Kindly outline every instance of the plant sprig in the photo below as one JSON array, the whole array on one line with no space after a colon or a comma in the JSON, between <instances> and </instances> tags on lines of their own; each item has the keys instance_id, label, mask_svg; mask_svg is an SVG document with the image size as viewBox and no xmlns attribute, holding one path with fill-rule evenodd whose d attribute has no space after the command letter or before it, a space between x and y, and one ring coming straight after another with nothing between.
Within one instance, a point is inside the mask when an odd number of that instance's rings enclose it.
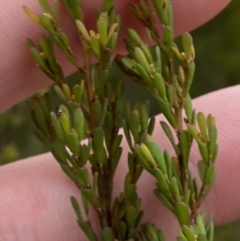
<instances>
[{"instance_id":1,"label":"plant sprig","mask_svg":"<svg viewBox=\"0 0 240 241\"><path fill-rule=\"evenodd\" d=\"M189 92L195 72L195 52L191 35L187 32L182 35L182 52L174 41L171 0L152 0L158 19L154 18L147 1L141 0L129 8L145 27L150 37L155 43L155 47L151 50L134 29L129 29L125 42L129 56L117 56L116 60L125 73L151 93L165 118L160 124L172 146L175 154L171 155L168 150L162 150L151 136L154 130L155 118L149 118L149 103L136 102L135 106L130 106L121 96L123 87L120 80L116 86L109 82L109 72L113 62L113 56L120 28L120 19L115 10L113 0L103 0L101 9L96 12L96 31L86 29L81 0L60 0L61 4L66 8L78 34L83 56L83 64L79 63L71 47L71 39L61 30L58 1L51 6L47 0L38 0L44 12L37 16L28 8L24 7L25 12L32 20L45 29L47 34L40 37L38 47L30 39L26 42L34 60L40 69L53 81L55 91L65 104L60 105L57 112L52 112L48 94L41 97L34 97L29 101L36 134L43 143L47 145L65 173L72 179L79 189L83 209L74 196L70 199L78 219L78 224L90 241L134 240L149 241L165 241L161 230L151 223L142 224L141 219L144 214L141 205L136 186L144 169L156 178L156 188L154 192L158 199L176 216L181 228L177 237L177 241L213 241L214 233L214 224L199 209L214 183L215 175L214 166L217 154L217 130L214 117L194 110ZM120 128L122 128L130 149L128 156L128 165L123 192L112 201L113 181L122 153ZM54 46L58 47L82 76L78 84L70 87L54 52ZM201 183L197 182L189 167L191 149L194 140L197 143L200 155L198 166ZM97 211L101 228L100 239L92 226L89 216L89 204ZM97 59L97 63L92 65L93 57Z\"/></svg>"}]
</instances>

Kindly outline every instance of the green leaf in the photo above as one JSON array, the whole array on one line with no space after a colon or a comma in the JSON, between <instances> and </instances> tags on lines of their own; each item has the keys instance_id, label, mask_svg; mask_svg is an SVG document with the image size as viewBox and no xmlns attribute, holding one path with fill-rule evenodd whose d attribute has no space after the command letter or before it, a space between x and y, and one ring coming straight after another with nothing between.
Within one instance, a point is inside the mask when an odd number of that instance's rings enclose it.
<instances>
[{"instance_id":1,"label":"green leaf","mask_svg":"<svg viewBox=\"0 0 240 241\"><path fill-rule=\"evenodd\" d=\"M172 132L169 126L166 122L162 121L160 121L161 126L172 145L176 153L177 153L179 152L174 139Z\"/></svg>"},{"instance_id":2,"label":"green leaf","mask_svg":"<svg viewBox=\"0 0 240 241\"><path fill-rule=\"evenodd\" d=\"M65 95L68 99L69 100L73 99L72 98L72 95L70 87L69 88L68 84L62 83L64 84L61 84L62 89Z\"/></svg>"},{"instance_id":3,"label":"green leaf","mask_svg":"<svg viewBox=\"0 0 240 241\"><path fill-rule=\"evenodd\" d=\"M101 55L100 42L100 40L96 38L94 38L92 37L90 41L90 45L93 52L98 59L100 59Z\"/></svg>"},{"instance_id":4,"label":"green leaf","mask_svg":"<svg viewBox=\"0 0 240 241\"><path fill-rule=\"evenodd\" d=\"M61 163L66 164L69 159L70 161L70 156L65 147L66 146L62 146L64 145L58 142L54 142L51 147L51 150L54 156L60 164Z\"/></svg>"},{"instance_id":5,"label":"green leaf","mask_svg":"<svg viewBox=\"0 0 240 241\"><path fill-rule=\"evenodd\" d=\"M191 138L188 131L182 131L180 135L180 145L182 157L183 165L185 169L185 171L188 167L189 158L191 147Z\"/></svg>"},{"instance_id":6,"label":"green leaf","mask_svg":"<svg viewBox=\"0 0 240 241\"><path fill-rule=\"evenodd\" d=\"M193 233L193 231L186 225L182 225L182 228L184 236L186 237L188 241L196 241L195 237L195 233Z\"/></svg>"},{"instance_id":7,"label":"green leaf","mask_svg":"<svg viewBox=\"0 0 240 241\"><path fill-rule=\"evenodd\" d=\"M41 69L47 72L49 72L48 66L46 64L44 59L37 49L33 47L30 47L30 52L32 57L36 63L39 67Z\"/></svg>"},{"instance_id":8,"label":"green leaf","mask_svg":"<svg viewBox=\"0 0 240 241\"><path fill-rule=\"evenodd\" d=\"M50 112L50 115L51 121L57 136L59 140L61 140L63 143L65 139L65 135L60 123L58 119L57 118L56 114L54 112Z\"/></svg>"},{"instance_id":9,"label":"green leaf","mask_svg":"<svg viewBox=\"0 0 240 241\"><path fill-rule=\"evenodd\" d=\"M86 215L90 214L89 213L89 205L87 204L89 204L87 199L85 197L82 192L82 189L81 192L81 198L84 210Z\"/></svg>"},{"instance_id":10,"label":"green leaf","mask_svg":"<svg viewBox=\"0 0 240 241\"><path fill-rule=\"evenodd\" d=\"M61 0L61 1L67 9L73 20L80 19L82 18L82 14L81 11L82 7L80 5L81 1L79 0Z\"/></svg>"},{"instance_id":11,"label":"green leaf","mask_svg":"<svg viewBox=\"0 0 240 241\"><path fill-rule=\"evenodd\" d=\"M167 89L167 99L169 100L167 100L170 106L173 107L174 101L175 96L174 98L175 94L176 95L175 91L175 87L172 86L174 85L170 84L169 85Z\"/></svg>"},{"instance_id":12,"label":"green leaf","mask_svg":"<svg viewBox=\"0 0 240 241\"><path fill-rule=\"evenodd\" d=\"M148 223L147 222L145 226L147 233L148 231L148 236L152 237L151 238L151 240L155 240L158 241L158 236L156 231L157 231L155 226L152 224Z\"/></svg>"},{"instance_id":13,"label":"green leaf","mask_svg":"<svg viewBox=\"0 0 240 241\"><path fill-rule=\"evenodd\" d=\"M156 60L157 62L156 61L158 73L161 74L162 72L162 64L161 55L161 51L159 46L156 46L155 49Z\"/></svg>"},{"instance_id":14,"label":"green leaf","mask_svg":"<svg viewBox=\"0 0 240 241\"><path fill-rule=\"evenodd\" d=\"M47 61L49 66L49 71L53 74L51 75L55 76L56 81L59 82L64 80L64 75L61 67L58 63L54 55L51 55L47 57ZM68 99L72 98L71 97L71 95L67 95L65 94ZM65 85L67 86L66 83ZM64 92L64 89L63 90Z\"/></svg>"},{"instance_id":15,"label":"green leaf","mask_svg":"<svg viewBox=\"0 0 240 241\"><path fill-rule=\"evenodd\" d=\"M123 57L119 55L116 57L116 61L121 64L118 65L123 66L123 69L129 72L131 72L135 74L138 74L138 72L137 72L135 67L136 65L136 61L128 57Z\"/></svg>"},{"instance_id":16,"label":"green leaf","mask_svg":"<svg viewBox=\"0 0 240 241\"><path fill-rule=\"evenodd\" d=\"M212 155L212 162L213 164L216 160L216 159L218 152L218 146L216 143L215 148Z\"/></svg>"},{"instance_id":17,"label":"green leaf","mask_svg":"<svg viewBox=\"0 0 240 241\"><path fill-rule=\"evenodd\" d=\"M48 1L49 0L39 0L39 2L43 9L46 13L51 13L51 9L49 4Z\"/></svg>"},{"instance_id":18,"label":"green leaf","mask_svg":"<svg viewBox=\"0 0 240 241\"><path fill-rule=\"evenodd\" d=\"M154 159L157 164L157 165L162 171L166 176L167 173L167 168L165 162L163 153L159 146L156 144L150 136L147 136L147 141L145 142L150 152Z\"/></svg>"},{"instance_id":19,"label":"green leaf","mask_svg":"<svg viewBox=\"0 0 240 241\"><path fill-rule=\"evenodd\" d=\"M81 34L86 41L89 42L91 41L91 38L85 26L82 21L78 20L75 21L75 22L78 29Z\"/></svg>"},{"instance_id":20,"label":"green leaf","mask_svg":"<svg viewBox=\"0 0 240 241\"><path fill-rule=\"evenodd\" d=\"M77 199L75 197L71 196L71 202L75 212L79 220L83 221L83 219L81 213L80 207L79 207Z\"/></svg>"},{"instance_id":21,"label":"green leaf","mask_svg":"<svg viewBox=\"0 0 240 241\"><path fill-rule=\"evenodd\" d=\"M114 0L104 0L103 3L103 8L105 12L109 12L113 6Z\"/></svg>"},{"instance_id":22,"label":"green leaf","mask_svg":"<svg viewBox=\"0 0 240 241\"><path fill-rule=\"evenodd\" d=\"M187 94L187 98L186 96L184 103L184 108L187 118L191 125L192 115L192 102L191 98L189 94Z\"/></svg>"},{"instance_id":23,"label":"green leaf","mask_svg":"<svg viewBox=\"0 0 240 241\"><path fill-rule=\"evenodd\" d=\"M167 25L168 19L166 9L164 6L164 2L162 1L157 0L153 0L153 2L155 9L160 21L161 21L162 24Z\"/></svg>"},{"instance_id":24,"label":"green leaf","mask_svg":"<svg viewBox=\"0 0 240 241\"><path fill-rule=\"evenodd\" d=\"M119 33L118 32L114 32L108 42L108 43L107 47L111 50L114 50L115 49L117 44L118 38ZM109 34L108 36L110 36Z\"/></svg>"},{"instance_id":25,"label":"green leaf","mask_svg":"<svg viewBox=\"0 0 240 241\"><path fill-rule=\"evenodd\" d=\"M152 85L152 81L149 75L142 65L138 63L136 63L136 67L135 65L137 73L140 77L140 78L144 80L147 86L151 87Z\"/></svg>"},{"instance_id":26,"label":"green leaf","mask_svg":"<svg viewBox=\"0 0 240 241\"><path fill-rule=\"evenodd\" d=\"M201 234L199 234L197 238L197 241L208 241L207 237L205 235Z\"/></svg>"},{"instance_id":27,"label":"green leaf","mask_svg":"<svg viewBox=\"0 0 240 241\"><path fill-rule=\"evenodd\" d=\"M60 19L59 8L59 4L56 0L53 4L52 10L53 8L52 13L52 14L55 24L56 22L56 26L60 26Z\"/></svg>"},{"instance_id":28,"label":"green leaf","mask_svg":"<svg viewBox=\"0 0 240 241\"><path fill-rule=\"evenodd\" d=\"M145 71L149 74L151 73L151 69L149 63L145 54L141 48L137 47L135 47L134 50L134 56L136 61L143 67Z\"/></svg>"},{"instance_id":29,"label":"green leaf","mask_svg":"<svg viewBox=\"0 0 240 241\"><path fill-rule=\"evenodd\" d=\"M161 230L157 230L158 241L164 241L164 239L165 241L164 236Z\"/></svg>"},{"instance_id":30,"label":"green leaf","mask_svg":"<svg viewBox=\"0 0 240 241\"><path fill-rule=\"evenodd\" d=\"M95 234L90 224L86 222L79 220L78 219L78 223L80 227L88 238L89 240L90 241L97 241L96 235Z\"/></svg>"},{"instance_id":31,"label":"green leaf","mask_svg":"<svg viewBox=\"0 0 240 241\"><path fill-rule=\"evenodd\" d=\"M146 159L141 150L140 146L136 144L134 147L134 150L137 155L139 159L138 160L143 167L145 169L149 172L151 173L153 172L152 170L152 166L151 166L149 161L147 160Z\"/></svg>"},{"instance_id":32,"label":"green leaf","mask_svg":"<svg viewBox=\"0 0 240 241\"><path fill-rule=\"evenodd\" d=\"M93 131L93 144L94 152L96 155L98 163L101 163L105 168L107 164L107 155L106 150L104 146L104 132L102 128L98 128Z\"/></svg>"},{"instance_id":33,"label":"green leaf","mask_svg":"<svg viewBox=\"0 0 240 241\"><path fill-rule=\"evenodd\" d=\"M167 52L170 58L171 56L172 58L173 52L172 48L173 44L173 32L171 27L169 26L165 26L167 25L163 26L163 41Z\"/></svg>"},{"instance_id":34,"label":"green leaf","mask_svg":"<svg viewBox=\"0 0 240 241\"><path fill-rule=\"evenodd\" d=\"M199 161L198 164L198 169L199 175L201 179L202 182L204 182L204 178L207 166L203 161Z\"/></svg>"},{"instance_id":35,"label":"green leaf","mask_svg":"<svg viewBox=\"0 0 240 241\"><path fill-rule=\"evenodd\" d=\"M134 207L129 205L127 209L126 210L126 215L125 213L126 218L126 222L129 228L130 227L134 226L135 223L139 214L139 210L138 209Z\"/></svg>"},{"instance_id":36,"label":"green leaf","mask_svg":"<svg viewBox=\"0 0 240 241\"><path fill-rule=\"evenodd\" d=\"M132 179L132 178L129 173L126 176L125 182L124 185L124 190L126 198L130 203L130 200L133 201L135 200L136 187L135 185L131 183Z\"/></svg>"},{"instance_id":37,"label":"green leaf","mask_svg":"<svg viewBox=\"0 0 240 241\"><path fill-rule=\"evenodd\" d=\"M140 0L139 2L139 6L142 7L140 8L144 10L144 14L147 16L151 15L152 13L151 9L149 7L149 3L148 5L147 1L143 0Z\"/></svg>"},{"instance_id":38,"label":"green leaf","mask_svg":"<svg viewBox=\"0 0 240 241\"><path fill-rule=\"evenodd\" d=\"M35 128L33 129L34 133L39 140L47 147L50 149L51 147L51 143L44 133L42 132L43 131L37 128Z\"/></svg>"},{"instance_id":39,"label":"green leaf","mask_svg":"<svg viewBox=\"0 0 240 241\"><path fill-rule=\"evenodd\" d=\"M173 128L176 128L176 123L172 110L170 105L168 104L163 100L159 98L157 99L157 103L159 106L160 111L162 112Z\"/></svg>"},{"instance_id":40,"label":"green leaf","mask_svg":"<svg viewBox=\"0 0 240 241\"><path fill-rule=\"evenodd\" d=\"M113 241L114 236L113 233L112 229L108 227L106 227L102 230L101 235L101 240L104 241Z\"/></svg>"},{"instance_id":41,"label":"green leaf","mask_svg":"<svg viewBox=\"0 0 240 241\"><path fill-rule=\"evenodd\" d=\"M191 63L190 64L188 68L186 79L186 93L189 93L193 79L195 72L195 63L193 62Z\"/></svg>"},{"instance_id":42,"label":"green leaf","mask_svg":"<svg viewBox=\"0 0 240 241\"><path fill-rule=\"evenodd\" d=\"M178 183L176 177L172 177L170 181L169 187L170 187L171 192L173 196L176 201L181 201L181 197L180 192L178 185Z\"/></svg>"},{"instance_id":43,"label":"green leaf","mask_svg":"<svg viewBox=\"0 0 240 241\"><path fill-rule=\"evenodd\" d=\"M51 55L53 55L54 49L53 50L53 45L49 38L43 35L42 35L39 40L39 43L42 51L44 52L46 58L47 57ZM33 45L32 47L34 47Z\"/></svg>"},{"instance_id":44,"label":"green leaf","mask_svg":"<svg viewBox=\"0 0 240 241\"><path fill-rule=\"evenodd\" d=\"M215 169L214 171L214 166L213 164L207 167L204 179L204 184L207 185L212 185L215 180L216 174Z\"/></svg>"},{"instance_id":45,"label":"green leaf","mask_svg":"<svg viewBox=\"0 0 240 241\"><path fill-rule=\"evenodd\" d=\"M88 170L84 165L82 168L75 170L77 171L73 170L75 175L76 175L76 179L82 187L80 188L85 188L89 186L89 177Z\"/></svg>"},{"instance_id":46,"label":"green leaf","mask_svg":"<svg viewBox=\"0 0 240 241\"><path fill-rule=\"evenodd\" d=\"M180 236L177 237L177 241L190 241L182 234L184 233L179 233Z\"/></svg>"},{"instance_id":47,"label":"green leaf","mask_svg":"<svg viewBox=\"0 0 240 241\"><path fill-rule=\"evenodd\" d=\"M166 178L162 171L158 168L154 168L153 173L153 174L156 179L157 183L157 187L159 188L160 192L164 194L167 197L171 196L170 195L170 191L169 186L167 182Z\"/></svg>"},{"instance_id":48,"label":"green leaf","mask_svg":"<svg viewBox=\"0 0 240 241\"><path fill-rule=\"evenodd\" d=\"M29 7L23 6L23 9L26 15L33 21L38 24L40 24L39 21L38 17L30 10L32 9L27 8Z\"/></svg>"},{"instance_id":49,"label":"green leaf","mask_svg":"<svg viewBox=\"0 0 240 241\"><path fill-rule=\"evenodd\" d=\"M55 35L50 36L55 45L62 51L71 62L73 64L77 67L79 68L78 62L77 61L73 54L65 45L62 41L62 40L59 36L55 34Z\"/></svg>"},{"instance_id":50,"label":"green leaf","mask_svg":"<svg viewBox=\"0 0 240 241\"><path fill-rule=\"evenodd\" d=\"M178 66L178 79L177 79L180 86L183 88L185 84L185 72L183 66ZM183 59L182 55L179 50L177 46L174 46L173 49L178 52L174 52L178 55L180 56L178 56L183 62L182 57ZM174 49L177 48L177 50ZM186 95L189 96L189 95L190 94Z\"/></svg>"},{"instance_id":51,"label":"green leaf","mask_svg":"<svg viewBox=\"0 0 240 241\"><path fill-rule=\"evenodd\" d=\"M177 217L180 224L181 225L189 225L190 223L190 213L189 208L185 203L181 202L177 202L175 206L175 212Z\"/></svg>"},{"instance_id":52,"label":"green leaf","mask_svg":"<svg viewBox=\"0 0 240 241\"><path fill-rule=\"evenodd\" d=\"M182 36L182 43L183 47L187 60L191 60L193 56L192 47L193 49L193 41L192 36L188 33L184 33Z\"/></svg>"},{"instance_id":53,"label":"green leaf","mask_svg":"<svg viewBox=\"0 0 240 241\"><path fill-rule=\"evenodd\" d=\"M70 44L69 40L68 35L62 32L61 32L59 36L60 39L65 46L66 48L70 48Z\"/></svg>"},{"instance_id":54,"label":"green leaf","mask_svg":"<svg viewBox=\"0 0 240 241\"><path fill-rule=\"evenodd\" d=\"M97 26L98 32L100 36L100 41L103 47L105 47L107 44L108 28L108 14L106 12L102 12L104 13L101 13L97 21Z\"/></svg>"},{"instance_id":55,"label":"green leaf","mask_svg":"<svg viewBox=\"0 0 240 241\"><path fill-rule=\"evenodd\" d=\"M84 86L84 81L83 81L79 84L81 85L74 85L73 88L73 92L75 99L75 101L79 104L81 104L82 96L83 98Z\"/></svg>"},{"instance_id":56,"label":"green leaf","mask_svg":"<svg viewBox=\"0 0 240 241\"><path fill-rule=\"evenodd\" d=\"M112 151L111 149L112 153L111 153L113 156L118 149L119 148L122 141L122 137L124 136L120 135L117 135L117 137L116 135L112 144L111 142L112 146Z\"/></svg>"},{"instance_id":57,"label":"green leaf","mask_svg":"<svg viewBox=\"0 0 240 241\"><path fill-rule=\"evenodd\" d=\"M142 41L140 37L136 31L134 29L130 28L127 30L127 32L128 38L135 44L133 45L138 45L138 46L142 44Z\"/></svg>"},{"instance_id":58,"label":"green leaf","mask_svg":"<svg viewBox=\"0 0 240 241\"><path fill-rule=\"evenodd\" d=\"M101 205L96 195L92 190L88 189L83 189L82 192L83 196L85 197L87 201L93 205L95 209L99 210L101 209Z\"/></svg>"},{"instance_id":59,"label":"green leaf","mask_svg":"<svg viewBox=\"0 0 240 241\"><path fill-rule=\"evenodd\" d=\"M133 149L132 139L131 138L130 131L127 124L125 120L123 120L122 123L122 125L124 132L128 145L130 148L131 149Z\"/></svg>"},{"instance_id":60,"label":"green leaf","mask_svg":"<svg viewBox=\"0 0 240 241\"><path fill-rule=\"evenodd\" d=\"M208 240L210 241L214 241L214 223L212 222L210 222L208 233L207 237L208 235Z\"/></svg>"},{"instance_id":61,"label":"green leaf","mask_svg":"<svg viewBox=\"0 0 240 241\"><path fill-rule=\"evenodd\" d=\"M209 163L209 155L207 145L200 140L199 139L198 146L199 150L201 154L202 159L207 166Z\"/></svg>"},{"instance_id":62,"label":"green leaf","mask_svg":"<svg viewBox=\"0 0 240 241\"><path fill-rule=\"evenodd\" d=\"M139 135L139 125L140 121L139 118L139 114L137 110L133 110L132 113L131 111L127 117L127 121L129 128L130 129L136 143L137 141L138 143Z\"/></svg>"},{"instance_id":63,"label":"green leaf","mask_svg":"<svg viewBox=\"0 0 240 241\"><path fill-rule=\"evenodd\" d=\"M201 136L204 142L207 142L208 141L207 132L207 124L205 115L201 112L200 111L197 115L197 120L200 131Z\"/></svg>"},{"instance_id":64,"label":"green leaf","mask_svg":"<svg viewBox=\"0 0 240 241\"><path fill-rule=\"evenodd\" d=\"M156 87L161 98L162 98L166 101L167 100L166 89L165 85L165 81L163 77L160 73L155 73L153 77L153 81Z\"/></svg>"},{"instance_id":65,"label":"green leaf","mask_svg":"<svg viewBox=\"0 0 240 241\"><path fill-rule=\"evenodd\" d=\"M107 99L105 99L102 107L102 111L99 123L99 125L101 128L104 124L106 119L106 116L109 104L109 100Z\"/></svg>"},{"instance_id":66,"label":"green leaf","mask_svg":"<svg viewBox=\"0 0 240 241\"><path fill-rule=\"evenodd\" d=\"M196 223L199 229L200 233L204 235L205 236L206 236L206 232L204 220L203 215L199 214L198 214L196 219Z\"/></svg>"},{"instance_id":67,"label":"green leaf","mask_svg":"<svg viewBox=\"0 0 240 241\"><path fill-rule=\"evenodd\" d=\"M211 125L213 126L210 126L208 131L209 133L209 152L212 154L214 154L215 148L216 150L217 133L217 129L215 125Z\"/></svg>"},{"instance_id":68,"label":"green leaf","mask_svg":"<svg viewBox=\"0 0 240 241\"><path fill-rule=\"evenodd\" d=\"M164 159L166 164L168 175L169 178L173 176L173 167L171 157L168 151L166 149L164 152Z\"/></svg>"},{"instance_id":69,"label":"green leaf","mask_svg":"<svg viewBox=\"0 0 240 241\"><path fill-rule=\"evenodd\" d=\"M47 14L40 14L39 17L39 22L42 27L46 29L49 33L53 35L55 34L55 30L50 19L50 16Z\"/></svg>"},{"instance_id":70,"label":"green leaf","mask_svg":"<svg viewBox=\"0 0 240 241\"><path fill-rule=\"evenodd\" d=\"M151 136L153 133L155 125L155 119L156 121L155 117L152 117L149 122L148 127L147 134Z\"/></svg>"},{"instance_id":71,"label":"green leaf","mask_svg":"<svg viewBox=\"0 0 240 241\"><path fill-rule=\"evenodd\" d=\"M185 194L182 201L188 205L190 205L190 196L192 199L191 195L192 195L190 190L188 190ZM194 192L193 196L195 194Z\"/></svg>"},{"instance_id":72,"label":"green leaf","mask_svg":"<svg viewBox=\"0 0 240 241\"><path fill-rule=\"evenodd\" d=\"M167 13L167 22L170 27L173 28L173 14L172 5L171 1L167 1L166 3L167 7L166 9Z\"/></svg>"},{"instance_id":73,"label":"green leaf","mask_svg":"<svg viewBox=\"0 0 240 241\"><path fill-rule=\"evenodd\" d=\"M154 193L156 196L162 203L164 205L170 210L174 213L175 213L173 204L170 202L168 198L157 189L156 190L155 188Z\"/></svg>"},{"instance_id":74,"label":"green leaf","mask_svg":"<svg viewBox=\"0 0 240 241\"><path fill-rule=\"evenodd\" d=\"M86 146L85 144L80 146L80 153L81 159L84 164L89 160L90 154L92 150L92 140L90 139L88 139L88 143Z\"/></svg>"},{"instance_id":75,"label":"green leaf","mask_svg":"<svg viewBox=\"0 0 240 241\"><path fill-rule=\"evenodd\" d=\"M66 113L62 113L59 118L61 125L63 129L66 134L70 132L71 128L71 122L69 117Z\"/></svg>"},{"instance_id":76,"label":"green leaf","mask_svg":"<svg viewBox=\"0 0 240 241\"><path fill-rule=\"evenodd\" d=\"M146 145L143 143L141 143L140 146L141 151L146 160L150 163L151 166L156 167L157 167L157 164L153 156L152 155L152 154L148 148L147 145Z\"/></svg>"},{"instance_id":77,"label":"green leaf","mask_svg":"<svg viewBox=\"0 0 240 241\"><path fill-rule=\"evenodd\" d=\"M149 47L145 44L141 44L140 47L145 55L149 64L153 64L153 60L151 52Z\"/></svg>"},{"instance_id":78,"label":"green leaf","mask_svg":"<svg viewBox=\"0 0 240 241\"><path fill-rule=\"evenodd\" d=\"M120 221L117 223L118 227L118 232L122 240L125 240L126 239L127 231L127 226L125 222L121 221Z\"/></svg>"},{"instance_id":79,"label":"green leaf","mask_svg":"<svg viewBox=\"0 0 240 241\"><path fill-rule=\"evenodd\" d=\"M35 123L36 126L46 135L48 135L50 131L50 127L48 122L48 118L45 114L43 108L42 110L42 105L39 99L35 98L32 98L31 103L31 104L33 108L33 116Z\"/></svg>"},{"instance_id":80,"label":"green leaf","mask_svg":"<svg viewBox=\"0 0 240 241\"><path fill-rule=\"evenodd\" d=\"M56 85L54 85L54 89L57 94L63 101L67 102L68 100L60 86Z\"/></svg>"},{"instance_id":81,"label":"green leaf","mask_svg":"<svg viewBox=\"0 0 240 241\"><path fill-rule=\"evenodd\" d=\"M196 141L197 142L199 142L200 138L198 134L198 131L195 125L191 125L187 124L187 128L189 132Z\"/></svg>"},{"instance_id":82,"label":"green leaf","mask_svg":"<svg viewBox=\"0 0 240 241\"><path fill-rule=\"evenodd\" d=\"M79 142L83 140L85 136L85 122L84 115L81 109L79 108L74 111L74 127L78 135L78 140Z\"/></svg>"},{"instance_id":83,"label":"green leaf","mask_svg":"<svg viewBox=\"0 0 240 241\"><path fill-rule=\"evenodd\" d=\"M71 130L70 132L66 134L66 142L70 150L73 154L73 155L78 156L79 154L79 143L78 136L75 130Z\"/></svg>"}]
</instances>

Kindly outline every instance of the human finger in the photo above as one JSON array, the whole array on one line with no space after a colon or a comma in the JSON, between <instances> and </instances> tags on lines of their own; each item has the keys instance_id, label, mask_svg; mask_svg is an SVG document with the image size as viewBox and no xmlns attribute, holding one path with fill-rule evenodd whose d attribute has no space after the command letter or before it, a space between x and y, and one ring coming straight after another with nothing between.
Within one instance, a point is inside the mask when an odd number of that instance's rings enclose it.
<instances>
[{"instance_id":1,"label":"human finger","mask_svg":"<svg viewBox=\"0 0 240 241\"><path fill-rule=\"evenodd\" d=\"M61 240L78 240L87 241L77 226L76 221L76 216L73 211L69 201L69 196L74 196L79 197L79 192L70 180L65 176L56 162L50 154L45 154L4 166L0 168L0 188L1 192L0 207L0 239L8 241L17 240L40 240L49 241L54 239ZM194 100L194 106L197 110L206 113L211 113L216 117L218 130L219 134L218 141L220 147L216 165L217 177L216 182L212 191L207 199L203 209L215 214L215 221L218 225L233 221L240 218L240 211L239 207L240 195L238 191L240 179L239 171L240 167L239 157L240 155L240 106L239 100L240 86L236 86L209 94ZM166 240L175 241L176 232L179 228L175 218L166 208L162 206L152 192L155 187L155 180L148 174L144 172L140 179L138 186L139 195L142 200L142 207L144 211L144 221L153 222L157 226L162 228L166 236ZM124 151L115 177L114 196L118 195L122 191L124 177L127 171L127 144L125 140L122 144ZM169 142L164 136L163 132L157 124L154 136L157 143L164 149L172 150ZM199 159L199 154L196 147L191 154L191 169L195 176L197 176L197 162ZM162 120L162 116L157 116L157 123Z\"/></svg>"},{"instance_id":2,"label":"human finger","mask_svg":"<svg viewBox=\"0 0 240 241\"><path fill-rule=\"evenodd\" d=\"M0 79L0 87L1 91L0 100L0 113L6 110L15 104L31 95L50 84L50 80L46 78L34 64L30 56L25 43L26 38L37 39L38 36L44 33L43 29L37 26L23 13L22 6L26 5L36 13L42 12L37 1L27 0L13 0L3 3L0 9L0 22L2 25L0 43L1 52ZM193 29L199 26L209 20L225 7L230 0L197 0L193 1L177 0L172 0L174 11L175 34L179 34ZM123 38L127 28L131 27L136 29L144 37L145 30L142 26L132 15L129 10L129 4L134 2L131 0L116 0L116 4L117 10L122 17L122 33L120 37ZM94 12L96 8L100 6L101 0L93 0L89 1L83 1L88 27L94 26ZM64 28L71 37L73 50L75 50L78 45L77 37L72 34L73 30L72 25L66 18L63 22ZM74 67L70 64L60 55L58 59L64 69L65 74L68 75L75 71ZM123 41L120 39L116 53L124 53Z\"/></svg>"}]
</instances>

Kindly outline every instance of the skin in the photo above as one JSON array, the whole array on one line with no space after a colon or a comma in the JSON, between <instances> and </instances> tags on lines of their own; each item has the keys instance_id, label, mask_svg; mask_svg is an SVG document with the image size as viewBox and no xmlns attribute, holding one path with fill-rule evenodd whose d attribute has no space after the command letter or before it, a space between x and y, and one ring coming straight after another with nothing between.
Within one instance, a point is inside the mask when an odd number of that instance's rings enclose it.
<instances>
[{"instance_id":1,"label":"skin","mask_svg":"<svg viewBox=\"0 0 240 241\"><path fill-rule=\"evenodd\" d=\"M15 163L0 167L0 240L9 241L23 240L27 241L74 240L88 241L76 224L76 217L69 201L69 196L79 197L79 192L72 182L65 176L50 153L26 159ZM240 109L239 100L240 86L236 86L200 97L194 101L194 108L205 113L211 113L216 117L219 134L219 143L220 149L216 167L217 171L217 179L212 192L207 199L203 209L215 214L216 224L225 224L240 218L239 203L240 199L239 186L240 177L239 173L240 139ZM0 111L2 112L6 110L50 83L34 65L24 44L24 40L28 37L36 39L43 31L35 26L22 12L21 5L27 5L36 13L40 11L37 1L27 0L13 0L0 7L0 23L4 24L1 33L0 43L2 60L0 67L0 87L1 91L0 100ZM201 25L213 17L230 2L226 0L199 0L193 1L173 0L175 19L175 31L176 35L185 31L189 31ZM157 226L162 227L168 241L173 241L178 227L174 217L162 206L152 193L155 182L149 174L144 173L139 183L138 187L145 215L144 221L154 222ZM125 150L116 175L114 195L118 194L122 189L123 178L126 168L127 145L124 139L122 145ZM127 13L127 4L133 1L119 1L117 3L117 8L124 16L122 37L127 27L135 27L141 29L137 22L132 21L132 16ZM170 145L157 124L154 134L155 141L163 148L171 149ZM191 153L191 168L197 177L196 162L200 159L196 146ZM66 63L63 58L59 57L67 75L75 70ZM86 16L90 26L92 25L91 10L89 5L85 4ZM66 22L63 28L70 29L70 23ZM98 231L98 223L94 220L93 226ZM120 43L117 52L122 54L122 47ZM92 212L91 217L95 220L96 215ZM100 1L95 0L94 6L98 5ZM157 122L164 117L158 116ZM73 40L73 48L75 48L74 35Z\"/></svg>"}]
</instances>

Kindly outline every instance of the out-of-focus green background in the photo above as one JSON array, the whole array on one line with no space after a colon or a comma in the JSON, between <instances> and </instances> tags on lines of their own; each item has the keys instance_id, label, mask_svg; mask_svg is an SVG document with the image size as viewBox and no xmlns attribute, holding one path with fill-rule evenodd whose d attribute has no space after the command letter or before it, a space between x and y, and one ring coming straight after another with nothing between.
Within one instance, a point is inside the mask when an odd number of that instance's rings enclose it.
<instances>
[{"instance_id":1,"label":"out-of-focus green background","mask_svg":"<svg viewBox=\"0 0 240 241\"><path fill-rule=\"evenodd\" d=\"M234 85L240 83L240 0L233 0L227 8L213 20L200 28L192 32L196 50L196 67L197 65L196 75L191 94L195 97L211 91ZM0 165L11 162L16 160L48 151L41 144L32 133L31 121L27 105L24 101L0 116ZM217 229L216 240L221 241L225 240L236 241L240 241L240 222L223 227ZM113 76L118 75L119 78L124 78L123 74L118 72L119 70L114 69ZM131 96L133 92L132 87L124 93L127 96ZM71 78L74 80L74 76Z\"/></svg>"}]
</instances>

